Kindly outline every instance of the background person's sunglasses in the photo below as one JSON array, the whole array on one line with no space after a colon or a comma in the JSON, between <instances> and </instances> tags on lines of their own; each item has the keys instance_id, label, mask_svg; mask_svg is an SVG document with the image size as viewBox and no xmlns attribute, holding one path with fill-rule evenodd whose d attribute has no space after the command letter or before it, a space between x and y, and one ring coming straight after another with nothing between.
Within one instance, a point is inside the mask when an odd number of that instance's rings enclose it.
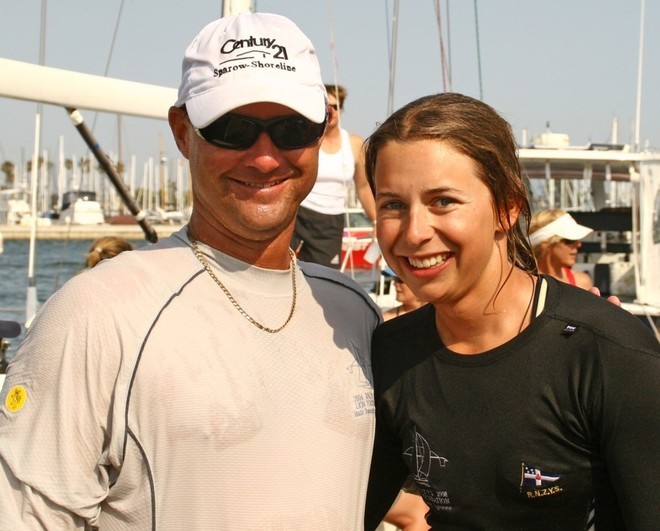
<instances>
[{"instance_id":1,"label":"background person's sunglasses","mask_svg":"<svg viewBox=\"0 0 660 531\"><path fill-rule=\"evenodd\" d=\"M266 131L274 145L280 149L287 150L299 149L316 143L324 133L327 117L321 124L315 123L300 115L292 115L265 120L244 116L238 114L228 113L204 128L195 128L195 132L206 141L221 148L236 150L245 150L251 147L257 140L262 131Z\"/></svg>"}]
</instances>

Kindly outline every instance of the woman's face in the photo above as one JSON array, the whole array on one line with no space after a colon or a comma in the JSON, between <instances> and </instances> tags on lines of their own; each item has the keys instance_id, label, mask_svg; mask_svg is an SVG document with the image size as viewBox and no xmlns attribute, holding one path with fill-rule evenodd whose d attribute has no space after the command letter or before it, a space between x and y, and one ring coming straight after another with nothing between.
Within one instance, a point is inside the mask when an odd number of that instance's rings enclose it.
<instances>
[{"instance_id":1,"label":"woman's face","mask_svg":"<svg viewBox=\"0 0 660 531\"><path fill-rule=\"evenodd\" d=\"M576 262L577 255L582 244L580 241L568 240L563 240L549 245L547 252L549 253L551 262L566 267L572 267Z\"/></svg>"},{"instance_id":2,"label":"woman's face","mask_svg":"<svg viewBox=\"0 0 660 531\"><path fill-rule=\"evenodd\" d=\"M410 306L410 307L423 305L423 301L417 298L415 294L411 290L404 282L397 278L393 281L393 285L396 292L396 300L405 306Z\"/></svg>"},{"instance_id":3,"label":"woman's face","mask_svg":"<svg viewBox=\"0 0 660 531\"><path fill-rule=\"evenodd\" d=\"M389 142L378 153L374 174L376 194L378 240L386 261L419 297L434 303L455 302L472 293L478 294L481 287L492 295L492 282L498 284L503 276L506 259L506 236L495 216L490 191L477 175L477 167L474 161L442 141L421 140L407 143Z\"/></svg>"}]
</instances>

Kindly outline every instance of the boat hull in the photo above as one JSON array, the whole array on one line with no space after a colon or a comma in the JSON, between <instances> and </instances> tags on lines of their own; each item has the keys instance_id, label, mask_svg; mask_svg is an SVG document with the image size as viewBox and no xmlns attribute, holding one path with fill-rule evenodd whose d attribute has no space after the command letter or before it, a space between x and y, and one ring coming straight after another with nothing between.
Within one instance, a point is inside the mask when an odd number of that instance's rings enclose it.
<instances>
[{"instance_id":1,"label":"boat hull","mask_svg":"<svg viewBox=\"0 0 660 531\"><path fill-rule=\"evenodd\" d=\"M353 268L358 269L372 269L374 266L374 261L370 261L367 252L373 242L373 229L370 227L360 227L358 228L345 228L343 234L341 256L341 264L344 264L347 269Z\"/></svg>"}]
</instances>

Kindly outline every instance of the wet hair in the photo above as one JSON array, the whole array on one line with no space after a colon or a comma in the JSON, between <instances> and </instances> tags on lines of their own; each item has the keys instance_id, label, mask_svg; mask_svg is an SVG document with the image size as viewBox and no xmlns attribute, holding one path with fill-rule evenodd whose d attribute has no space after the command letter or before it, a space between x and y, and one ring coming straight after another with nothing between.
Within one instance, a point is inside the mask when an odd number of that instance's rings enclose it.
<instances>
[{"instance_id":1,"label":"wet hair","mask_svg":"<svg viewBox=\"0 0 660 531\"><path fill-rule=\"evenodd\" d=\"M327 90L328 95L333 95L336 99L340 109L342 109L344 104L345 99L347 95L347 90L341 85L329 84L325 84L326 92Z\"/></svg>"},{"instance_id":2,"label":"wet hair","mask_svg":"<svg viewBox=\"0 0 660 531\"><path fill-rule=\"evenodd\" d=\"M114 236L104 236L93 241L89 249L86 260L86 268L94 268L99 262L105 259L111 258L125 251L132 250L133 246L127 241L121 238Z\"/></svg>"},{"instance_id":3,"label":"wet hair","mask_svg":"<svg viewBox=\"0 0 660 531\"><path fill-rule=\"evenodd\" d=\"M365 159L367 179L375 196L376 190L374 176L379 151L390 142L407 143L423 140L436 140L444 143L473 160L477 169L477 175L490 191L494 209L503 228L509 227L509 221L505 218L511 207L518 207L519 215L515 224L507 231L507 255L510 262L526 272L537 273L536 262L527 236L531 214L528 195L517 154L517 148L511 127L492 107L476 99L458 93L441 93L420 98L402 107L385 120L365 142Z\"/></svg>"}]
</instances>

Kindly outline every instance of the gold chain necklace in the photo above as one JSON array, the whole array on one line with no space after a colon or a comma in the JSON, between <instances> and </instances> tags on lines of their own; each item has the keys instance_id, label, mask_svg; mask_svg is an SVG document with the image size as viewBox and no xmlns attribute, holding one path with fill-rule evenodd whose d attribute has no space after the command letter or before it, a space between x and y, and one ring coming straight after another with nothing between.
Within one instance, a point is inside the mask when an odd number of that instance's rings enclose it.
<instances>
[{"instance_id":1,"label":"gold chain necklace","mask_svg":"<svg viewBox=\"0 0 660 531\"><path fill-rule=\"evenodd\" d=\"M192 249L195 256L202 265L206 271L220 288L240 314L244 317L251 323L259 329L269 333L274 334L282 330L290 321L295 311L297 295L296 282L296 275L295 256L292 250L288 249L291 261L292 283L292 303L290 312L285 322L279 327L275 329L270 328L263 325L258 322L245 311L213 272L208 262L204 256L199 246L198 242L188 235L188 237L192 245Z\"/></svg>"}]
</instances>

